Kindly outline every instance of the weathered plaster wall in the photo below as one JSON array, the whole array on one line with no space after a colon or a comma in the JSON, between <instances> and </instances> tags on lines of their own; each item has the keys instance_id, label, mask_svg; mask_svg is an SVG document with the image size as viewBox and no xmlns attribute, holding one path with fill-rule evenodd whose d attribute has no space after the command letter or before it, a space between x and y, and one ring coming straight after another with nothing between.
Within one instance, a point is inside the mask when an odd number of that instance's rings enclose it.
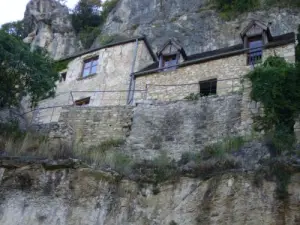
<instances>
[{"instance_id":1,"label":"weathered plaster wall","mask_svg":"<svg viewBox=\"0 0 300 225\"><path fill-rule=\"evenodd\" d=\"M39 103L40 108L55 106L60 106L71 105L75 101L84 98L89 97L91 98L89 106L123 105L126 104L130 78L136 47L136 42L131 42L126 44L103 49L78 57L72 60L68 65L66 80L62 81L57 84L56 97L44 100ZM133 71L137 71L149 64L153 62L148 50L143 41L139 41L135 66ZM41 110L36 112L35 123L47 123L57 121L61 110L61 107ZM98 62L97 73L89 77L82 79L81 74L84 60L94 56L99 56Z\"/></svg>"},{"instance_id":2,"label":"weathered plaster wall","mask_svg":"<svg viewBox=\"0 0 300 225\"><path fill-rule=\"evenodd\" d=\"M220 175L207 180L185 178L181 178L175 183L165 183L158 186L160 192L153 195L152 186L147 184L142 185L129 180L121 180L111 174L83 168L73 169L56 169L48 170L39 165L25 165L15 169L0 168L0 225L170 225L172 221L179 225L242 225L255 225L259 224L270 225L298 225L300 220L300 206L299 202L300 194L300 174L294 174L288 187L289 193L287 199L283 200L276 198L276 182L263 180L259 187L253 183L254 176L247 173L239 173Z\"/></svg>"},{"instance_id":3,"label":"weathered plaster wall","mask_svg":"<svg viewBox=\"0 0 300 225\"><path fill-rule=\"evenodd\" d=\"M184 67L179 67L178 69L171 71L167 71L141 76L137 76L136 81L136 88L139 89L147 88L147 94L142 98L162 100L175 100L182 99L192 93L199 93L199 81L207 80L213 78L218 78L217 89L217 94L222 95L241 90L242 89L241 80L244 75L251 70L251 66L247 65L247 54L240 54L237 55L209 61ZM265 49L263 52L263 60L265 60L268 56L273 55L281 56L293 63L295 59L295 44L288 44L280 47ZM170 86L158 86L160 85L172 85ZM138 100L138 96L134 99ZM189 85L182 85L184 84L191 84Z\"/></svg>"},{"instance_id":4,"label":"weathered plaster wall","mask_svg":"<svg viewBox=\"0 0 300 225\"><path fill-rule=\"evenodd\" d=\"M86 108L82 107L74 107L63 107L60 116L56 125L51 127L50 133L50 137L55 138L59 138L63 140L72 143L81 143L86 146L90 146L97 145L107 140L112 139L124 139L129 135L129 131L131 126L132 111L132 107L128 106L118 106L90 107Z\"/></svg>"}]
</instances>

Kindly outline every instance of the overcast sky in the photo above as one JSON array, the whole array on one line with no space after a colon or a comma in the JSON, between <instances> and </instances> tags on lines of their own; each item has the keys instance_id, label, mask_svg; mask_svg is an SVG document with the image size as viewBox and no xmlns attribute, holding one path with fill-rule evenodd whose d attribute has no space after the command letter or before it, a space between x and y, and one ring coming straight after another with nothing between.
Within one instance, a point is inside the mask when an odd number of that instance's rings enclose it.
<instances>
[{"instance_id":1,"label":"overcast sky","mask_svg":"<svg viewBox=\"0 0 300 225\"><path fill-rule=\"evenodd\" d=\"M23 19L23 18L27 3L30 1L28 0L0 0L0 25L9 22L19 20ZM74 6L78 1L79 0L67 0L67 5L69 8L73 8Z\"/></svg>"}]
</instances>

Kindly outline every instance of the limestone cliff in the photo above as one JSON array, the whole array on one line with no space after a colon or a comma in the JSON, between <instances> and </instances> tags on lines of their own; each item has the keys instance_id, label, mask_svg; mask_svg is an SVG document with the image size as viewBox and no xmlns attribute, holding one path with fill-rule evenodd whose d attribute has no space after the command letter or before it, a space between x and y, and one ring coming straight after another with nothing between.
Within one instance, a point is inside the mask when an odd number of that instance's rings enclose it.
<instances>
[{"instance_id":1,"label":"limestone cliff","mask_svg":"<svg viewBox=\"0 0 300 225\"><path fill-rule=\"evenodd\" d=\"M102 44L102 40L119 40L120 37L124 38L142 35L146 35L155 50L163 45L165 41L171 38L175 38L181 42L188 54L191 54L229 46L240 42L240 31L253 19L257 19L268 25L273 35L277 35L293 31L296 32L297 28L300 23L300 9L290 8L270 8L242 14L233 20L229 21L224 20L216 10L212 6L209 0L155 0L151 1L147 0L120 0L114 9L109 15L102 29L102 34L95 41L92 47L97 47ZM55 59L57 59L81 50L79 42L78 42L70 21L68 9L64 6L54 0L30 0L27 6L25 14L25 20L28 36L24 41L31 43L32 47L37 46L45 47Z\"/></svg>"},{"instance_id":2,"label":"limestone cliff","mask_svg":"<svg viewBox=\"0 0 300 225\"><path fill-rule=\"evenodd\" d=\"M121 0L116 7L111 13L104 27L104 35L122 34L129 36L142 35L146 35L155 49L162 46L166 40L173 37L178 39L182 44L188 54L196 53L200 52L228 46L236 43L240 43L240 32L249 22L249 20L254 19L260 20L264 23L269 26L273 35L277 35L297 30L297 27L300 23L300 9L282 8L268 8L268 10L261 10L242 14L231 21L227 21L221 18L219 13L211 7L211 1L205 0L137 0ZM99 44L96 41L95 45Z\"/></svg>"},{"instance_id":3,"label":"limestone cliff","mask_svg":"<svg viewBox=\"0 0 300 225\"><path fill-rule=\"evenodd\" d=\"M0 168L0 225L7 225L151 225L223 225L227 224L236 225L255 225L259 224L268 225L296 225L300 223L300 174L294 174L289 187L289 197L284 200L277 199L275 192L276 185L274 181L263 180L259 185L255 184L253 175L244 172L230 173L215 176L207 180L185 178L181 178L172 183L165 183L159 186L154 190L152 185L134 182L126 179L121 179L117 174L94 171L87 168L79 168L74 164L56 166L45 163L32 165L7 163L2 162Z\"/></svg>"},{"instance_id":4,"label":"limestone cliff","mask_svg":"<svg viewBox=\"0 0 300 225\"><path fill-rule=\"evenodd\" d=\"M32 48L34 48L37 46L42 47L47 49L47 50L54 59L58 59L64 56L69 55L75 52L80 50L74 30L73 30L69 16L69 12L67 7L62 5L58 2L54 0L31 0L27 5L26 10L24 15L24 19L27 36L24 40L25 42L30 43Z\"/></svg>"}]
</instances>

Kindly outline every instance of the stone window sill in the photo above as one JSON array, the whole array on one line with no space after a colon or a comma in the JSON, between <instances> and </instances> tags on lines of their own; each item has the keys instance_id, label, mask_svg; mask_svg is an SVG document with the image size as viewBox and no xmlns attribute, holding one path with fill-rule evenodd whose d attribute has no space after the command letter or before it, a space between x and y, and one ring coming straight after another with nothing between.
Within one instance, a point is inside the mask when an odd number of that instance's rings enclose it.
<instances>
[{"instance_id":1,"label":"stone window sill","mask_svg":"<svg viewBox=\"0 0 300 225\"><path fill-rule=\"evenodd\" d=\"M98 74L96 73L89 75L85 77L81 77L77 78L78 82L80 80L89 79L94 77Z\"/></svg>"}]
</instances>

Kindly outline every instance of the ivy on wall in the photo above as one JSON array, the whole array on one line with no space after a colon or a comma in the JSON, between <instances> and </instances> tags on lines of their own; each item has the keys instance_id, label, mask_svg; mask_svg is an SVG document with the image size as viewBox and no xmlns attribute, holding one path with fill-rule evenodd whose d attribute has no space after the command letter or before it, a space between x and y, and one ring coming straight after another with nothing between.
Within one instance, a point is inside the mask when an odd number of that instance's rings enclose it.
<instances>
[{"instance_id":1,"label":"ivy on wall","mask_svg":"<svg viewBox=\"0 0 300 225\"><path fill-rule=\"evenodd\" d=\"M299 66L286 62L284 58L273 56L267 59L264 63L257 67L246 76L252 83L251 97L254 101L263 103L264 115L258 115L255 119L257 129L264 130L271 139L274 146L274 156L279 155L283 152L291 149L295 142L294 131L294 125L296 119L300 113L300 88L299 90L300 82L300 71Z\"/></svg>"}]
</instances>

